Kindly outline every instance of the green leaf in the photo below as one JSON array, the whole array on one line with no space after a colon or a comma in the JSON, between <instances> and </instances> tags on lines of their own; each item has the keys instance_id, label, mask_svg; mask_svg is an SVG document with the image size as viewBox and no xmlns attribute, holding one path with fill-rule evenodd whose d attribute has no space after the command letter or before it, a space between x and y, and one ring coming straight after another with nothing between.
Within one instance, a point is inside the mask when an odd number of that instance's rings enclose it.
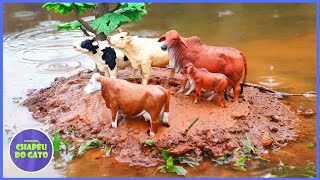
<instances>
[{"instance_id":1,"label":"green leaf","mask_svg":"<svg viewBox=\"0 0 320 180\"><path fill-rule=\"evenodd\" d=\"M259 155L257 155L257 159L268 162L270 162L270 160L264 158Z\"/></svg>"},{"instance_id":2,"label":"green leaf","mask_svg":"<svg viewBox=\"0 0 320 180\"><path fill-rule=\"evenodd\" d=\"M249 139L247 132L246 134L246 140L243 141L244 146L250 150L250 151L255 152L254 147L252 146L250 138Z\"/></svg>"},{"instance_id":3,"label":"green leaf","mask_svg":"<svg viewBox=\"0 0 320 180\"><path fill-rule=\"evenodd\" d=\"M233 169L241 171L246 171L246 168L243 166L235 166L231 168L233 168Z\"/></svg>"},{"instance_id":4,"label":"green leaf","mask_svg":"<svg viewBox=\"0 0 320 180\"><path fill-rule=\"evenodd\" d=\"M162 149L162 154L164 159L167 160L169 157L170 151L168 150Z\"/></svg>"},{"instance_id":5,"label":"green leaf","mask_svg":"<svg viewBox=\"0 0 320 180\"><path fill-rule=\"evenodd\" d=\"M149 146L150 147L155 147L155 142L152 140L146 139L144 142L144 144Z\"/></svg>"},{"instance_id":6,"label":"green leaf","mask_svg":"<svg viewBox=\"0 0 320 180\"><path fill-rule=\"evenodd\" d=\"M109 157L111 153L112 150L112 146L105 146L105 157Z\"/></svg>"},{"instance_id":7,"label":"green leaf","mask_svg":"<svg viewBox=\"0 0 320 180\"><path fill-rule=\"evenodd\" d=\"M120 9L119 9L114 13L118 13L125 16L129 18L134 22L140 20L142 15L148 14L147 13L146 9L145 11L146 3L120 3Z\"/></svg>"},{"instance_id":8,"label":"green leaf","mask_svg":"<svg viewBox=\"0 0 320 180\"><path fill-rule=\"evenodd\" d=\"M82 145L80 146L78 151L78 155L82 155L90 146L95 147L99 147L101 145L101 141L99 139L95 138L94 139L87 141Z\"/></svg>"},{"instance_id":9,"label":"green leaf","mask_svg":"<svg viewBox=\"0 0 320 180\"><path fill-rule=\"evenodd\" d=\"M58 153L60 150L60 135L56 128L54 130L54 137L51 137L52 145L53 143L54 153Z\"/></svg>"},{"instance_id":10,"label":"green leaf","mask_svg":"<svg viewBox=\"0 0 320 180\"><path fill-rule=\"evenodd\" d=\"M187 164L192 167L198 166L199 164L199 163L196 158L186 157L181 157L183 158L179 159L181 164Z\"/></svg>"},{"instance_id":11,"label":"green leaf","mask_svg":"<svg viewBox=\"0 0 320 180\"><path fill-rule=\"evenodd\" d=\"M166 163L168 168L172 167L173 165L173 158L171 156L167 159Z\"/></svg>"},{"instance_id":12,"label":"green leaf","mask_svg":"<svg viewBox=\"0 0 320 180\"><path fill-rule=\"evenodd\" d=\"M106 35L108 35L122 23L128 22L132 21L129 18L120 14L114 13L106 13L106 14L93 21L91 25L90 26L95 29L97 30L97 34L102 33L102 32Z\"/></svg>"},{"instance_id":13,"label":"green leaf","mask_svg":"<svg viewBox=\"0 0 320 180\"><path fill-rule=\"evenodd\" d=\"M162 165L164 166L160 166L155 170L154 174L158 171L160 171L162 173L166 173L166 165Z\"/></svg>"},{"instance_id":14,"label":"green leaf","mask_svg":"<svg viewBox=\"0 0 320 180\"><path fill-rule=\"evenodd\" d=\"M174 165L173 166L168 168L168 172L173 172L177 174L177 175L181 175L185 176L187 174L187 170L182 167L183 166Z\"/></svg>"},{"instance_id":15,"label":"green leaf","mask_svg":"<svg viewBox=\"0 0 320 180\"><path fill-rule=\"evenodd\" d=\"M82 14L88 9L95 7L96 4L94 3L47 3L42 6L42 7L48 10L54 9L54 12L57 13L64 14L71 13L73 11L74 7L75 6L79 7L78 8L79 13Z\"/></svg>"},{"instance_id":16,"label":"green leaf","mask_svg":"<svg viewBox=\"0 0 320 180\"><path fill-rule=\"evenodd\" d=\"M243 156L241 157L235 161L235 166L241 166L246 165L244 163L246 159L246 158L247 157Z\"/></svg>"},{"instance_id":17,"label":"green leaf","mask_svg":"<svg viewBox=\"0 0 320 180\"><path fill-rule=\"evenodd\" d=\"M47 8L45 9L49 10L57 6L59 3L52 3L50 2L45 4L41 7L43 8Z\"/></svg>"},{"instance_id":18,"label":"green leaf","mask_svg":"<svg viewBox=\"0 0 320 180\"><path fill-rule=\"evenodd\" d=\"M315 148L315 144L311 142L312 143L308 143L307 146L309 148Z\"/></svg>"},{"instance_id":19,"label":"green leaf","mask_svg":"<svg viewBox=\"0 0 320 180\"><path fill-rule=\"evenodd\" d=\"M79 22L77 21L71 21L73 22L69 22L61 24L60 24L56 26L58 30L64 29L69 31L70 30L75 30L81 28L79 27L83 25Z\"/></svg>"},{"instance_id":20,"label":"green leaf","mask_svg":"<svg viewBox=\"0 0 320 180\"><path fill-rule=\"evenodd\" d=\"M66 139L62 140L62 141L66 147L68 146L69 142L69 140L67 139Z\"/></svg>"}]
</instances>

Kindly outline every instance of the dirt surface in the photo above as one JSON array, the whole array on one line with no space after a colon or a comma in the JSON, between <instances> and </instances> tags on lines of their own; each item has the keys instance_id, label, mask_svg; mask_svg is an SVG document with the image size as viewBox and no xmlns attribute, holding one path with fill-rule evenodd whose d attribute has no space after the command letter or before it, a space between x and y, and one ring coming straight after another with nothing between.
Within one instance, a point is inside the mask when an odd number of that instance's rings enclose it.
<instances>
[{"instance_id":1,"label":"dirt surface","mask_svg":"<svg viewBox=\"0 0 320 180\"><path fill-rule=\"evenodd\" d=\"M75 134L77 138L89 139L95 137L110 143L114 146L112 153L116 154L116 160L120 162L126 162L132 165L153 166L157 164L157 160L161 157L161 148L170 149L173 155L181 155L186 153L192 156L206 155L212 157L221 157L224 153L231 154L235 148L241 147L247 133L257 153L270 149L276 150L285 145L297 136L296 126L301 122L288 107L269 94L263 93L253 87L245 87L243 97L240 98L240 103L233 103L231 96L226 103L226 108L219 108L216 96L211 103L205 99L211 95L203 92L201 100L198 104L193 104L195 93L185 97L182 93L177 93L180 87L180 75L176 75L172 80L168 80L169 69L154 68L148 84L160 84L171 91L169 123L170 129L160 125L155 137L151 138L146 133L151 124L140 117L129 117L121 119L117 128L111 128L111 114L99 92L86 95L83 89L87 84L92 73L91 71L84 71L68 78L56 78L50 87L30 92L28 99L22 104L27 107L36 120L50 124L48 131L50 135L56 127L65 138L70 137L69 129L76 128ZM122 70L120 74L120 78L139 83L142 79L128 79L131 70ZM143 143L145 139L152 139L157 143L155 148L146 147ZM197 116L199 119L185 137L181 135Z\"/></svg>"}]
</instances>

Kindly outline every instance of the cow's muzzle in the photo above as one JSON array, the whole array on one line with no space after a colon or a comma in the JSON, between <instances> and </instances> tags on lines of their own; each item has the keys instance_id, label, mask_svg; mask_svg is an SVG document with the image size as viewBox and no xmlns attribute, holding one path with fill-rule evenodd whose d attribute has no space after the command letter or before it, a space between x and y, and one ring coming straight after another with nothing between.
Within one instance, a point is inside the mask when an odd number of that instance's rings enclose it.
<instances>
[{"instance_id":1,"label":"cow's muzzle","mask_svg":"<svg viewBox=\"0 0 320 180\"><path fill-rule=\"evenodd\" d=\"M161 47L162 50L165 51L167 50L167 45L163 44Z\"/></svg>"}]
</instances>

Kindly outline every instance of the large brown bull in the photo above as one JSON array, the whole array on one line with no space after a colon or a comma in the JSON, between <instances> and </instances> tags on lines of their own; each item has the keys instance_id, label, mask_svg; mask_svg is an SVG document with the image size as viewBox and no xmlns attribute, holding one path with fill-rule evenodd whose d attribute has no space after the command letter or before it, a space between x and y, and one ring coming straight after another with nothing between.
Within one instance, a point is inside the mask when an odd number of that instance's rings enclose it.
<instances>
[{"instance_id":1,"label":"large brown bull","mask_svg":"<svg viewBox=\"0 0 320 180\"><path fill-rule=\"evenodd\" d=\"M166 33L159 38L158 42L164 41L164 43L161 47L162 50L168 50L170 60L169 64L175 68L176 73L181 72L183 76L182 86L180 90L181 92L184 90L186 83L188 79L187 74L183 68L186 64L191 62L195 67L200 68L206 68L209 72L216 73L220 73L224 74L228 77L229 81L229 86L233 87L234 97L234 101L238 102L239 95L243 93L243 86L246 78L247 72L247 63L245 58L243 54L239 51L233 48L227 47L208 46L201 42L199 38L195 36L188 38L184 38L179 35L176 30L171 30ZM245 69L245 73L242 85L240 88L240 80L243 73L243 69Z\"/></svg>"}]
</instances>

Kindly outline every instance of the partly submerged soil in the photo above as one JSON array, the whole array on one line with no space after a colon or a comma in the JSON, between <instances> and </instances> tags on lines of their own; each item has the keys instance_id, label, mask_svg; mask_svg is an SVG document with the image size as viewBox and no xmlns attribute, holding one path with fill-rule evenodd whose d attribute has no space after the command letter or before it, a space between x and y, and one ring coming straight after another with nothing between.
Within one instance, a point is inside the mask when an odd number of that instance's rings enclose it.
<instances>
[{"instance_id":1,"label":"partly submerged soil","mask_svg":"<svg viewBox=\"0 0 320 180\"><path fill-rule=\"evenodd\" d=\"M156 165L158 160L161 156L161 149L170 149L173 155L187 154L191 156L199 156L204 155L216 158L224 155L224 153L231 154L237 148L242 146L247 133L256 151L260 153L268 149L276 150L285 145L290 141L295 139L297 135L297 127L300 121L290 109L270 94L261 92L256 88L246 86L239 103L234 103L230 97L226 104L227 108L220 108L215 97L211 103L205 99L211 95L207 93L202 93L202 100L197 104L193 104L194 92L189 97L177 92L181 81L178 74L172 79L168 80L169 70L165 69L154 68L148 84L159 84L170 90L171 94L170 105L169 128L160 125L155 137L151 138L147 133L151 123L145 121L143 117L126 117L120 121L117 128L111 128L111 114L99 92L86 95L83 89L87 84L92 73L91 71L83 71L69 78L59 77L49 87L35 91L30 92L28 99L22 104L27 107L35 119L50 125L48 132L52 134L54 128L57 128L64 138L71 138L69 131L74 127L76 137L85 139L98 138L113 145L112 153L114 153L117 161L129 163L133 165L152 166ZM140 79L129 79L130 70L122 70L119 77L139 84ZM149 148L142 143L147 139L154 139L156 148ZM181 135L197 116L199 119L191 129L186 136Z\"/></svg>"}]
</instances>

